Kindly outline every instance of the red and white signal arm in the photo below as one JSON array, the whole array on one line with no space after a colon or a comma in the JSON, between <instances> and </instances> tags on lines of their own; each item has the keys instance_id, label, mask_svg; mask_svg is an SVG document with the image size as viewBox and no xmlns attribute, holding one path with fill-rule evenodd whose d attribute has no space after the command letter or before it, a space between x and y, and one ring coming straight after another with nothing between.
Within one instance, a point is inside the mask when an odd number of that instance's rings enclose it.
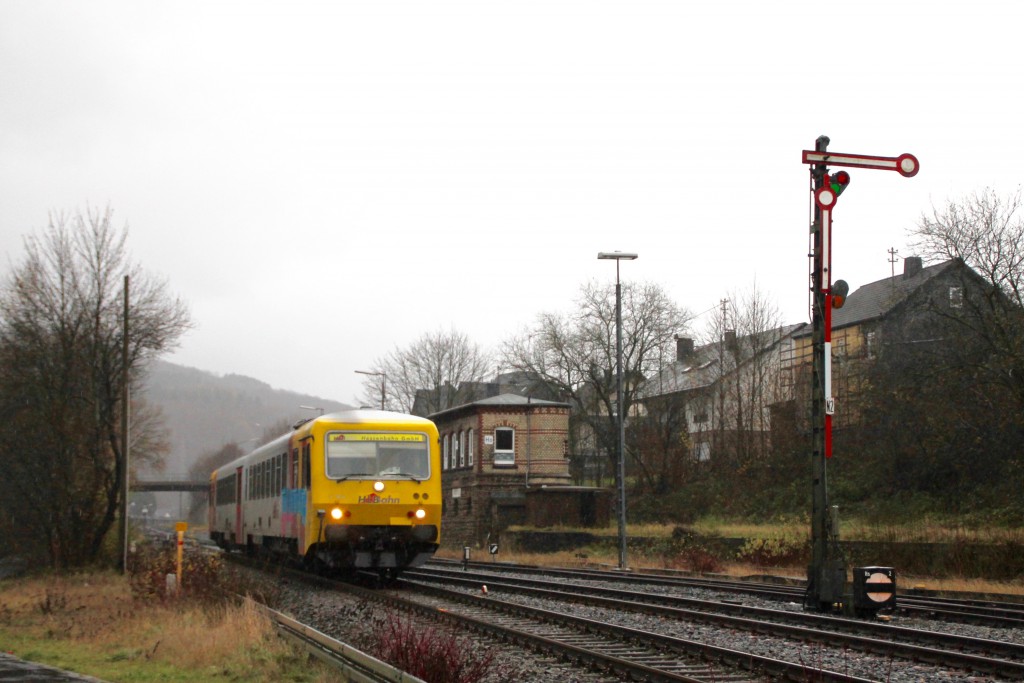
<instances>
[{"instance_id":1,"label":"red and white signal arm","mask_svg":"<svg viewBox=\"0 0 1024 683\"><path fill-rule=\"evenodd\" d=\"M906 177L913 177L920 171L920 163L914 155L906 153L895 157L890 157L856 154L848 154L803 150L802 163L809 164L825 164L831 166L838 166L864 168L895 171Z\"/></svg>"}]
</instances>

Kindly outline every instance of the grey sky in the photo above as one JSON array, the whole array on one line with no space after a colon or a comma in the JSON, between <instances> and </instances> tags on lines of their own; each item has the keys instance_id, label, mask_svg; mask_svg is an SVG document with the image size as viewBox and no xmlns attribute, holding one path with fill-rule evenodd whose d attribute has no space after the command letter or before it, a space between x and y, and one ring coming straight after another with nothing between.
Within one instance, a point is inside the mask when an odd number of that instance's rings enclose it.
<instances>
[{"instance_id":1,"label":"grey sky","mask_svg":"<svg viewBox=\"0 0 1024 683\"><path fill-rule=\"evenodd\" d=\"M243 373L284 388L352 402L373 359L430 331L454 326L485 346L494 346L547 310L567 310L585 280L614 280L614 264L595 259L598 251L636 251L640 260L622 264L622 278L660 282L682 306L699 313L755 282L777 302L787 323L807 320L808 176L799 156L822 133L832 137L831 152L918 156L923 170L913 179L882 171L857 171L835 214L834 273L856 286L888 275L888 248L907 256L906 231L929 206L990 186L1007 193L1018 187L1024 139L1020 35L1024 2L614 2L557 0L501 2L0 2L0 268L21 259L22 236L45 226L48 212L111 204L118 222L129 224L132 255L189 302L197 326L168 360L220 373Z\"/></svg>"}]
</instances>

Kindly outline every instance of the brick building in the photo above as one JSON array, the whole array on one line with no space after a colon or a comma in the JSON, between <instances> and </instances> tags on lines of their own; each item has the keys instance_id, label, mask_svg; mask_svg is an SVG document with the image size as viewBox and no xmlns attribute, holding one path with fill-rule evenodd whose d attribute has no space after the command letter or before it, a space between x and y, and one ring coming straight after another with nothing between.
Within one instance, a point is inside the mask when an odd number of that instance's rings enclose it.
<instances>
[{"instance_id":1,"label":"brick building","mask_svg":"<svg viewBox=\"0 0 1024 683\"><path fill-rule=\"evenodd\" d=\"M526 524L530 520L558 520L567 525L597 525L609 521L607 491L570 486L568 440L569 404L509 394L501 394L438 412L429 416L437 425L441 439L443 500L442 541L446 547L481 547L488 541L497 542L500 531L514 524Z\"/></svg>"}]
</instances>

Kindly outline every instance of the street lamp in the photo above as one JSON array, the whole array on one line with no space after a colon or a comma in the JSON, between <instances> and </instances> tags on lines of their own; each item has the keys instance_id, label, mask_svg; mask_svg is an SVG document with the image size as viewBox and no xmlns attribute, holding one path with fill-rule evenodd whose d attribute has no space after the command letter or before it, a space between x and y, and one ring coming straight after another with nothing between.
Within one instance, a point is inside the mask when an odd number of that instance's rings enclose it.
<instances>
[{"instance_id":1,"label":"street lamp","mask_svg":"<svg viewBox=\"0 0 1024 683\"><path fill-rule=\"evenodd\" d=\"M381 377L381 410L385 410L386 396L386 373L382 372L376 372L356 370L355 373L371 376L377 376Z\"/></svg>"},{"instance_id":2,"label":"street lamp","mask_svg":"<svg viewBox=\"0 0 1024 683\"><path fill-rule=\"evenodd\" d=\"M626 548L626 509L624 456L625 452L625 436L624 425L622 363L622 335L621 290L619 275L620 260L634 260L638 258L637 253L614 252L599 252L597 259L602 260L616 260L616 281L615 288L616 310L616 366L617 400L616 406L618 431L617 446L618 465L617 471L619 499L618 520L619 552L619 570L627 569Z\"/></svg>"}]
</instances>

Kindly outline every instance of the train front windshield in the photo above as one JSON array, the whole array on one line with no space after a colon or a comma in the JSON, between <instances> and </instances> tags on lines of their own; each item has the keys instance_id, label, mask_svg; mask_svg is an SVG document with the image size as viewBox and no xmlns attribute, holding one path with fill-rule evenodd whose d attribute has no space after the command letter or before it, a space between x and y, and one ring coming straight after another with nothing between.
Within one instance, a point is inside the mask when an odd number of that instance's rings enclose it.
<instances>
[{"instance_id":1,"label":"train front windshield","mask_svg":"<svg viewBox=\"0 0 1024 683\"><path fill-rule=\"evenodd\" d=\"M334 479L365 477L384 478L390 477L399 478L426 479L429 475L429 442L425 434L403 433L332 432L327 435L326 445L327 477Z\"/></svg>"}]
</instances>

